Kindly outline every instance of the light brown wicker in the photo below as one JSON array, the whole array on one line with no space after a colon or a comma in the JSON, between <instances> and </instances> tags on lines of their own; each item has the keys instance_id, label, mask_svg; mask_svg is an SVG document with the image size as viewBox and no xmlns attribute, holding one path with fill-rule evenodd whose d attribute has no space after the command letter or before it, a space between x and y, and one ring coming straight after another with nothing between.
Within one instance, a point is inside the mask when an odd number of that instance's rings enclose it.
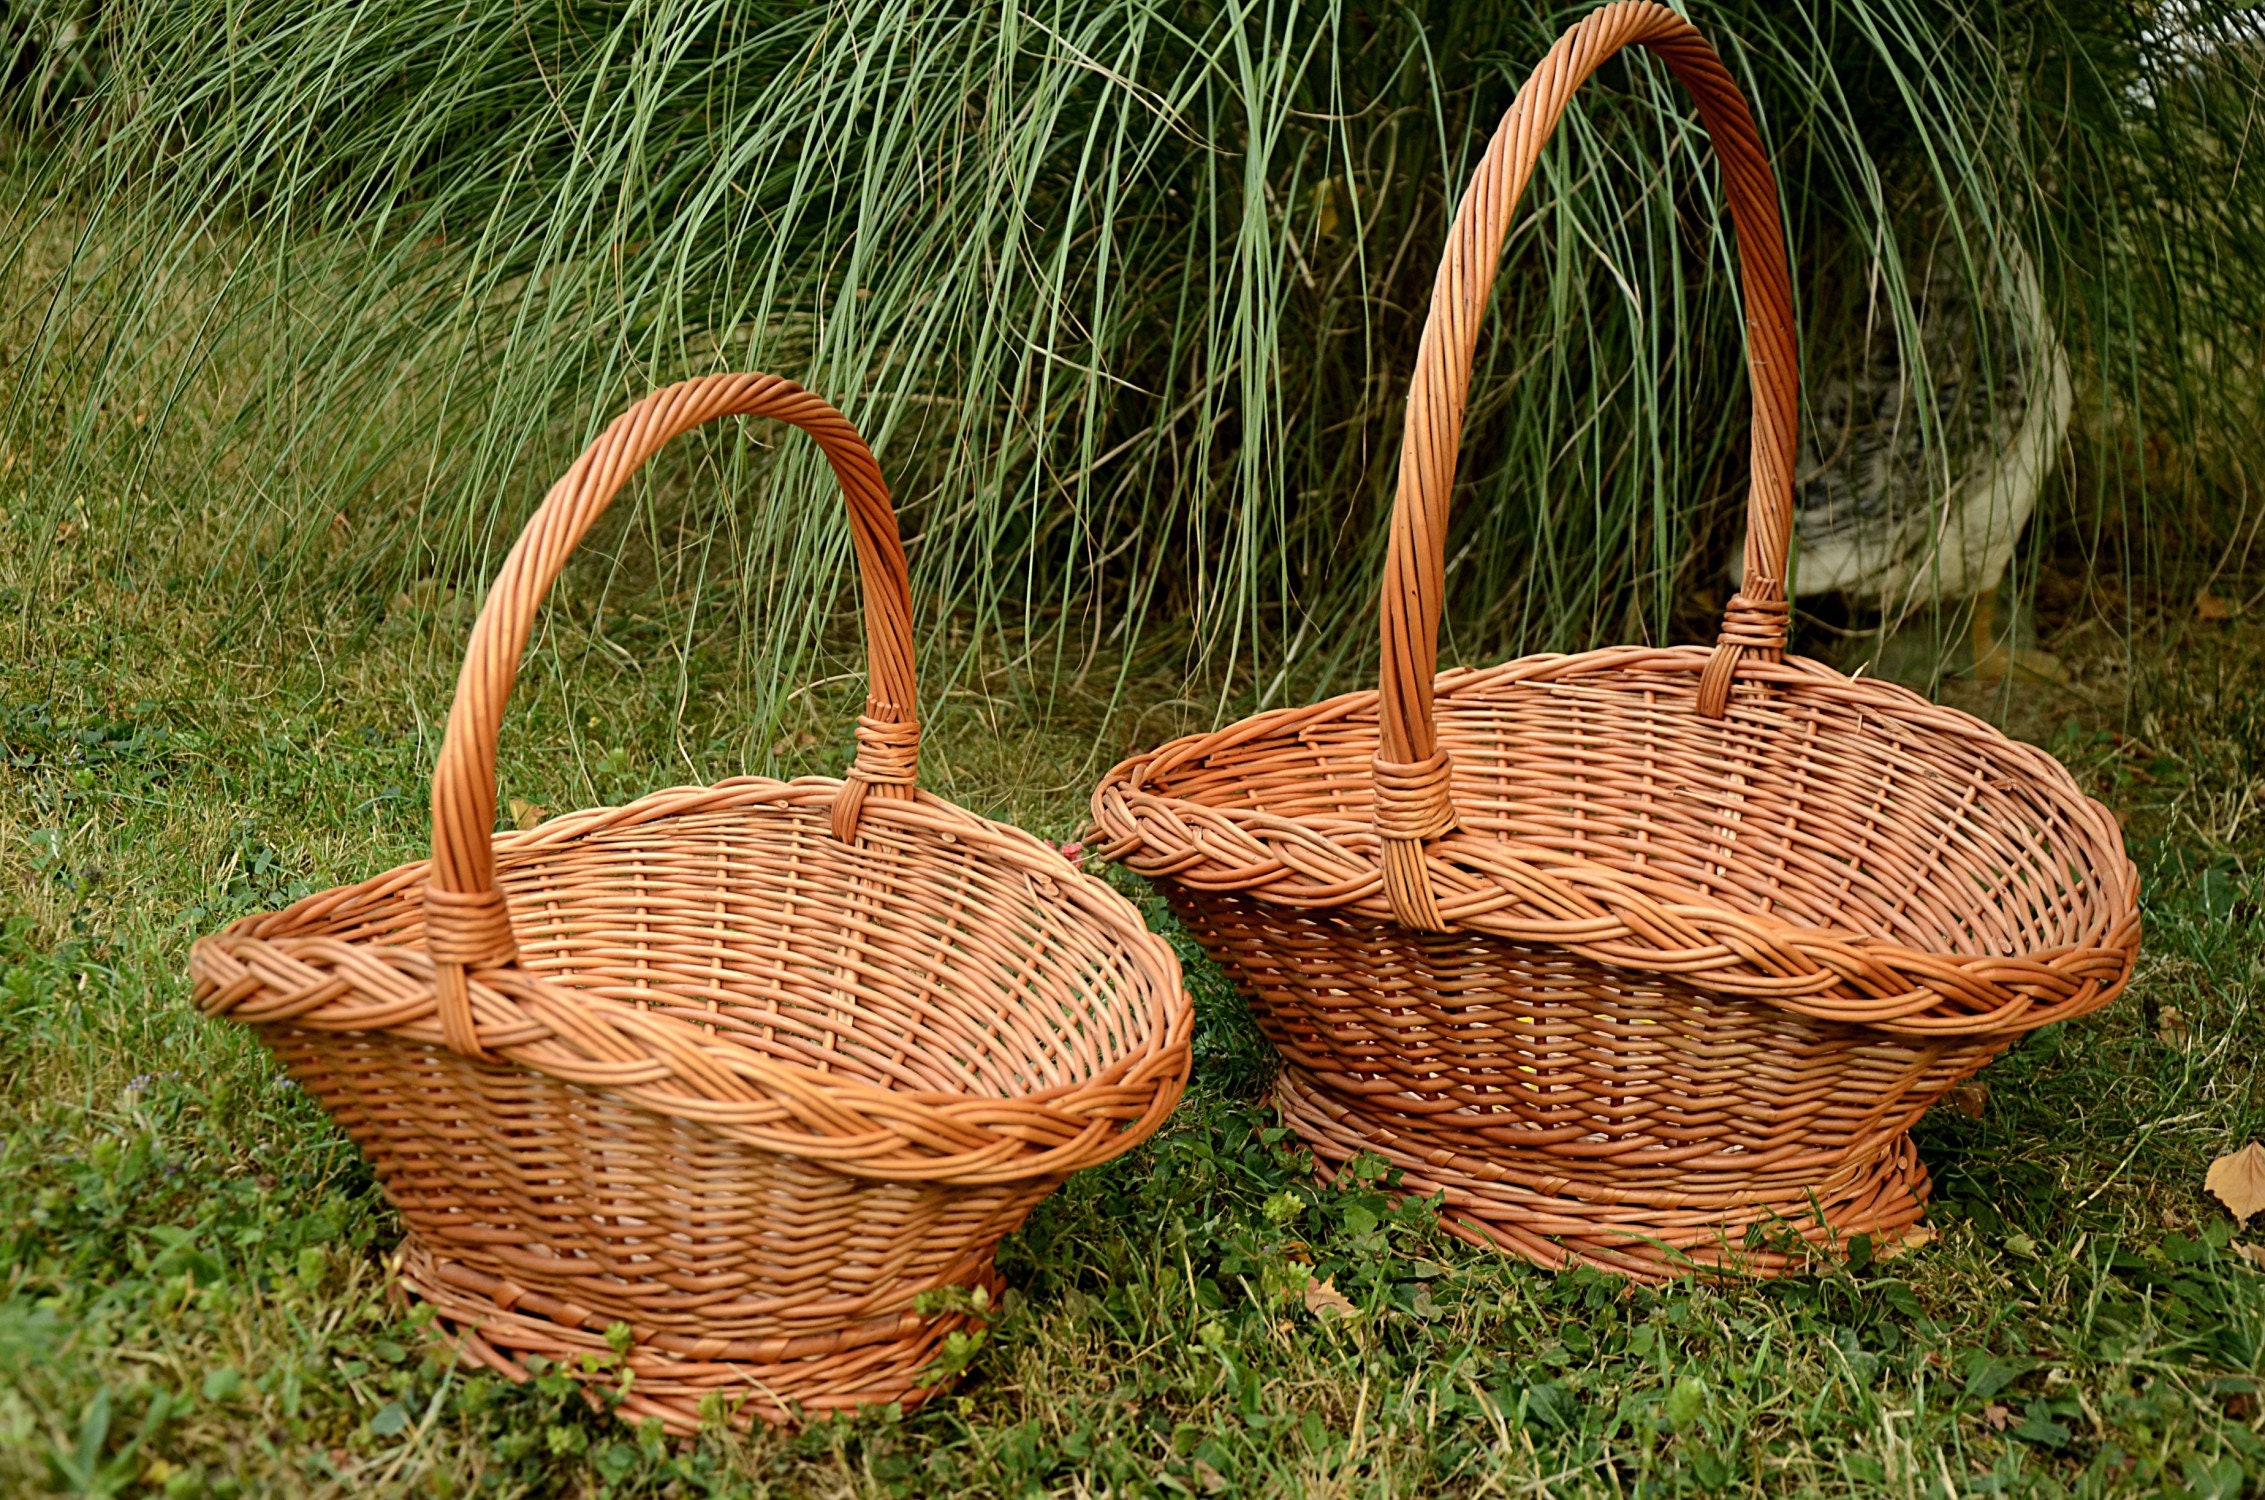
<instances>
[{"instance_id":1,"label":"light brown wicker","mask_svg":"<svg viewBox=\"0 0 2265 1500\"><path fill-rule=\"evenodd\" d=\"M918 791L911 606L905 560L879 467L841 414L785 379L740 375L692 380L657 393L617 419L551 491L508 558L475 625L434 776L433 858L236 923L193 948L195 998L204 1011L251 1025L366 1152L407 1226L399 1282L435 1308L471 1361L524 1379L527 1356L604 1361L616 1323L629 1331L627 1416L692 1431L711 1392L742 1421L924 1397L923 1372L979 1287L995 1292L994 1247L1069 1173L1119 1155L1154 1132L1185 1089L1192 1016L1175 957L1127 902L1041 841ZM635 467L677 433L728 415L778 417L817 438L847 498L863 580L871 682L847 781L744 777L558 818L530 832L495 837L497 731L539 604L568 555ZM968 1287L958 1312L914 1306L924 1291Z\"/></svg>"},{"instance_id":2,"label":"light brown wicker","mask_svg":"<svg viewBox=\"0 0 2265 1500\"><path fill-rule=\"evenodd\" d=\"M1414 376L1382 604L1382 688L1260 716L1126 760L1093 798L1106 853L1159 880L1191 930L1238 979L1286 1063L1276 1102L1325 1164L1372 1150L1402 1169L1409 1191L1444 1194L1451 1229L1554 1267L1577 1262L1652 1280L1698 1266L1777 1274L1858 1233L1895 1238L1922 1215L1927 1182L1906 1133L1928 1104L2027 1030L2088 1012L2120 992L2137 952L2136 880L2114 821L2046 754L1903 689L1783 655L1797 372L1790 297L1774 180L1746 105L1714 51L1688 23L1654 3L1601 7L1570 29L1527 83L1485 154L1452 226ZM1745 580L1714 649L1624 647L1434 674L1449 501L1479 326L1511 213L1569 96L1603 60L1630 43L1650 48L1694 95L1720 161L1742 266L1754 411Z\"/></svg>"}]
</instances>

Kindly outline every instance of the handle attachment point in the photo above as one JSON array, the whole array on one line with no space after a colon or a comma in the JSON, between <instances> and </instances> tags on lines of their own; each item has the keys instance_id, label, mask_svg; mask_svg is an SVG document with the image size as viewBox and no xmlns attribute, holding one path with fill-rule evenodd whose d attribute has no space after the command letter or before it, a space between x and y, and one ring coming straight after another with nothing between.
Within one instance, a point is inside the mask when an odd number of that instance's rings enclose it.
<instances>
[{"instance_id":1,"label":"handle attachment point","mask_svg":"<svg viewBox=\"0 0 2265 1500\"><path fill-rule=\"evenodd\" d=\"M436 963L471 968L502 967L516 962L517 952L504 896L494 887L471 891L453 891L428 882L423 899L427 952Z\"/></svg>"},{"instance_id":2,"label":"handle attachment point","mask_svg":"<svg viewBox=\"0 0 2265 1500\"><path fill-rule=\"evenodd\" d=\"M1787 644L1790 606L1784 598L1754 597L1742 592L1734 595L1725 610L1716 648L1703 672L1698 689L1698 713L1709 719L1722 719L1727 712L1728 696L1739 661L1749 653L1764 661L1780 660Z\"/></svg>"},{"instance_id":3,"label":"handle attachment point","mask_svg":"<svg viewBox=\"0 0 2265 1500\"><path fill-rule=\"evenodd\" d=\"M434 961L439 1017L445 1042L451 1049L477 1060L491 1059L479 1038L470 1003L468 971L516 964L518 955L504 896L494 887L473 891L451 891L428 881L423 900L427 952Z\"/></svg>"},{"instance_id":4,"label":"handle attachment point","mask_svg":"<svg viewBox=\"0 0 2265 1500\"><path fill-rule=\"evenodd\" d=\"M832 806L831 827L835 837L846 843L855 841L864 800L874 788L889 788L881 795L909 799L916 784L920 733L917 721L885 718L861 713L855 726L856 755Z\"/></svg>"},{"instance_id":5,"label":"handle attachment point","mask_svg":"<svg viewBox=\"0 0 2265 1500\"><path fill-rule=\"evenodd\" d=\"M1421 931L1446 931L1424 864L1424 844L1459 827L1450 786L1451 760L1443 748L1423 760L1402 763L1379 755L1372 760L1375 827L1383 842L1382 868L1386 894L1402 924Z\"/></svg>"}]
</instances>

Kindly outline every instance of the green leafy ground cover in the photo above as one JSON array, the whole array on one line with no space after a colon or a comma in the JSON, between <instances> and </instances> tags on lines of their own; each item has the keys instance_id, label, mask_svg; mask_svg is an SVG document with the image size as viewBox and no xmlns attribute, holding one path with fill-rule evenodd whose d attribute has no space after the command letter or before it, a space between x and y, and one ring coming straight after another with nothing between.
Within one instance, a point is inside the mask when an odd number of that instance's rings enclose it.
<instances>
[{"instance_id":1,"label":"green leafy ground cover","mask_svg":"<svg viewBox=\"0 0 2265 1500\"><path fill-rule=\"evenodd\" d=\"M2078 686L1999 701L2128 814L2147 877L2147 953L2130 997L2099 1015L2031 1037L1989 1068L1980 1117L1939 1110L1920 1134L1938 1189L1933 1246L1781 1284L1635 1291L1594 1275L1552 1276L1461 1248L1370 1184L1321 1192L1262 1106L1268 1057L1219 976L1183 944L1202 1016L1195 1088L1155 1143L1059 1193L1002 1252L1013 1291L953 1392L922 1411L671 1446L590 1411L558 1375L523 1388L448 1368L383 1290L398 1227L355 1152L245 1034L192 1012L182 971L189 940L227 919L421 854L424 784L469 603L438 589L400 595L375 623L246 626L192 558L118 586L101 504L83 510L32 590L8 571L30 550L15 519L0 560L14 636L0 675L0 1493L662 1495L2245 1494L2265 1480L2265 1272L2200 1184L2209 1159L2265 1131L2259 906L2265 633L2236 619L2156 641L2161 668L2131 676L2062 635ZM670 650L683 636L664 606L611 606L597 556L573 573L537 642L502 752L505 796L555 810L733 772L781 747L793 772L840 769L854 679L803 697L793 744L750 749L740 729L759 685ZM1067 694L1046 715L1014 702L1005 675L937 705L935 786L974 808L1064 838L1079 827L1096 726ZM1325 1326L1294 1295L1300 1254L1363 1311L1351 1326ZM1149 683L1138 738L1178 728L1172 684Z\"/></svg>"}]
</instances>

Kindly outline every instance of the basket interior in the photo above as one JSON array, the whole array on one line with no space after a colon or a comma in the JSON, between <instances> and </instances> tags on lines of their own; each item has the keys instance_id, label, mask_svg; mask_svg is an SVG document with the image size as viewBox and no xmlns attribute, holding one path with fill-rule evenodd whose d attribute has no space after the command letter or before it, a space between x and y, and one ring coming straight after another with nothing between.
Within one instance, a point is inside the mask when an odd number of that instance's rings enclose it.
<instances>
[{"instance_id":1,"label":"basket interior","mask_svg":"<svg viewBox=\"0 0 2265 1500\"><path fill-rule=\"evenodd\" d=\"M1572 854L1654 879L1692 898L1801 925L1888 939L1921 952L2007 957L2095 940L2115 917L2116 893L2101 877L2123 860L2079 821L2083 798L2059 766L1983 724L1888 685L1834 680L1771 686L1766 701L1738 695L1726 720L1705 720L1694 711L1695 671L1600 670L1547 682L1513 681L1500 669L1443 675L1435 708L1440 744L1450 755L1463 831ZM1208 805L1260 809L1285 818L1370 824L1377 721L1372 695L1356 712L1259 738L1148 780L1149 791Z\"/></svg>"},{"instance_id":2,"label":"basket interior","mask_svg":"<svg viewBox=\"0 0 2265 1500\"><path fill-rule=\"evenodd\" d=\"M769 1060L905 1091L1008 1099L1072 1088L1149 1049L1166 1012L1130 947L1107 923L1066 865L1060 881L1028 873L977 842L868 815L854 847L832 838L823 803L756 805L628 822L570 839L498 838L497 866L525 969L566 985L689 1020ZM391 917L359 910L351 923L358 937L411 945L423 942L414 889Z\"/></svg>"}]
</instances>

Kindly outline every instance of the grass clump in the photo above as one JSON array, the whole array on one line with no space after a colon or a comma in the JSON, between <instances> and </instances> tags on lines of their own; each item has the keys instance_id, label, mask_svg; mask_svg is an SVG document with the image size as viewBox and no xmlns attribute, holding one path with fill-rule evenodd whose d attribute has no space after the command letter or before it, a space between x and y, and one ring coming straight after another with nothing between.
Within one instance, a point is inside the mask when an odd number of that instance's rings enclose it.
<instances>
[{"instance_id":1,"label":"grass clump","mask_svg":"<svg viewBox=\"0 0 2265 1500\"><path fill-rule=\"evenodd\" d=\"M973 11L873 0L835 6L581 3L468 9L421 0L172 0L12 23L0 252L13 291L8 443L46 456L22 500L62 524L90 486L176 464L113 540L152 567L168 535L211 512L242 536L209 578L255 610L383 606L420 579L476 587L523 511L518 475L559 467L609 413L659 383L731 365L794 374L864 425L903 495L926 617L964 627L937 671L1004 653L1047 691L1108 657L1199 668L1208 692L1272 701L1367 672L1368 615L1405 381L1449 208L1511 92L1571 14L1500 6L1195 8L1138 0ZM2031 264L2081 379L2072 461L2046 499L2048 521L2104 578L2183 589L2245 532L2259 391L2249 360L2265 311L2265 199L2240 187L2256 99L2253 38L2223 6L1985 4L1949 14L1919 0L1844 0L1796 11L1738 0L1697 12L1753 95L1783 176L1813 374L1833 378L1847 350L1886 341L1916 437L1914 474L1955 468L1964 412L2011 399L2026 356L1974 315L1970 369L1930 354L1930 299L2001 300L2011 265ZM1514 232L1473 412L1450 562L1461 655L1698 632L1739 520L1740 330L1707 148L1665 72L1634 56L1584 90ZM807 677L847 552L809 454L789 446L772 465L723 456L730 506L643 505L674 587L706 587L774 682Z\"/></svg>"}]
</instances>

